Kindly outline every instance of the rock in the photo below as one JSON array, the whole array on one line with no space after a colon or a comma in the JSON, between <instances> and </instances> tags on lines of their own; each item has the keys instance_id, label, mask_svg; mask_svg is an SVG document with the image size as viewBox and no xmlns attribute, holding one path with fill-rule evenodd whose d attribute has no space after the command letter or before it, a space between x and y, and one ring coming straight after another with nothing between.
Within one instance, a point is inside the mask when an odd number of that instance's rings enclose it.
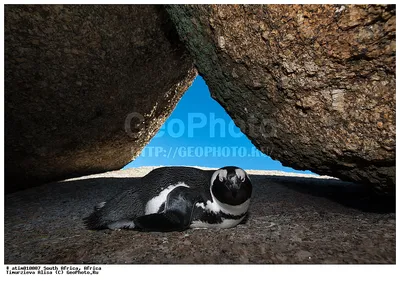
<instances>
[{"instance_id":1,"label":"rock","mask_svg":"<svg viewBox=\"0 0 400 281\"><path fill-rule=\"evenodd\" d=\"M214 98L220 103L257 148L290 167L338 177L342 179L373 185L385 191L394 191L395 179L395 20L395 5L171 5L166 8L177 28L179 34L195 60L196 67L207 83Z\"/></svg>"},{"instance_id":2,"label":"rock","mask_svg":"<svg viewBox=\"0 0 400 281\"><path fill-rule=\"evenodd\" d=\"M133 5L6 5L5 10L5 160L6 192L12 191L59 179L119 169L136 157L163 123L196 75L192 60L178 38L176 31L162 6Z\"/></svg>"},{"instance_id":3,"label":"rock","mask_svg":"<svg viewBox=\"0 0 400 281\"><path fill-rule=\"evenodd\" d=\"M298 251L295 255L295 256L298 260L298 261L302 262L308 259L311 259L312 254L310 252L302 250Z\"/></svg>"}]
</instances>

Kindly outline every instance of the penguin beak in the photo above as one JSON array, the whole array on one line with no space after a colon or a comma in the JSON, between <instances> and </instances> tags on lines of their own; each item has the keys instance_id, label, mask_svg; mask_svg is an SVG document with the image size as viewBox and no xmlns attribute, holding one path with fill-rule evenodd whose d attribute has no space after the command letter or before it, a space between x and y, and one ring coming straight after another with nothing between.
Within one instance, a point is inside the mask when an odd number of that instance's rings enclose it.
<instances>
[{"instance_id":1,"label":"penguin beak","mask_svg":"<svg viewBox=\"0 0 400 281\"><path fill-rule=\"evenodd\" d=\"M229 180L226 184L226 186L231 192L233 197L236 198L238 190L240 189L240 185L235 182L231 182Z\"/></svg>"},{"instance_id":2,"label":"penguin beak","mask_svg":"<svg viewBox=\"0 0 400 281\"><path fill-rule=\"evenodd\" d=\"M232 195L235 199L236 198L237 192L237 190L233 189L232 191L231 189Z\"/></svg>"}]
</instances>

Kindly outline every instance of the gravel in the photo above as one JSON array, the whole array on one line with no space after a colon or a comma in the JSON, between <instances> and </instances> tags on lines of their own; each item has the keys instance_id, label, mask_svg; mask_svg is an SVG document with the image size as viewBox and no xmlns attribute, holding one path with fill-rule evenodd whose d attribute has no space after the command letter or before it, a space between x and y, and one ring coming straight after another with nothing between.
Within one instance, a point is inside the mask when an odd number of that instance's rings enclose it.
<instances>
[{"instance_id":1,"label":"gravel","mask_svg":"<svg viewBox=\"0 0 400 281\"><path fill-rule=\"evenodd\" d=\"M366 187L328 177L271 171L248 171L253 182L254 190L250 213L245 223L231 229L191 229L183 232L161 233L144 233L126 230L116 231L107 230L95 231L86 230L81 219L88 215L96 203L103 201L129 187L154 167L143 167L99 174L61 181L14 193L5 195L5 264L90 264L135 264L151 263L166 264L221 263L225 264L238 263L276 264L309 263L365 263L392 264L396 263L395 252L395 198L376 194Z\"/></svg>"}]
</instances>

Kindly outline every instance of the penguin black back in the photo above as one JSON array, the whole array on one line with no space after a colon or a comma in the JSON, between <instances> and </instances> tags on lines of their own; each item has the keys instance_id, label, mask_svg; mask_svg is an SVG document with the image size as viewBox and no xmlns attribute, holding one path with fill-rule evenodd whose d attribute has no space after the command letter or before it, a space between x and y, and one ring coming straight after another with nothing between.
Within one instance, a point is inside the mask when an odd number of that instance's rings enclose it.
<instances>
[{"instance_id":1,"label":"penguin black back","mask_svg":"<svg viewBox=\"0 0 400 281\"><path fill-rule=\"evenodd\" d=\"M183 167L175 166L173 167L163 167L157 168L151 171L137 182L134 186L105 202L98 204L93 213L84 219L86 227L93 230L107 228L117 229L120 228L135 228L131 218L139 217L151 212L156 212L159 210L149 210L148 208L156 207L157 208L162 207L162 203L158 204L157 199L163 199L156 196L160 195L164 190L167 191L169 187L174 187L181 184L191 187L195 187L208 188L210 184L210 178L214 171L210 171L189 167ZM157 202L151 202L155 204L148 204L151 199Z\"/></svg>"}]
</instances>

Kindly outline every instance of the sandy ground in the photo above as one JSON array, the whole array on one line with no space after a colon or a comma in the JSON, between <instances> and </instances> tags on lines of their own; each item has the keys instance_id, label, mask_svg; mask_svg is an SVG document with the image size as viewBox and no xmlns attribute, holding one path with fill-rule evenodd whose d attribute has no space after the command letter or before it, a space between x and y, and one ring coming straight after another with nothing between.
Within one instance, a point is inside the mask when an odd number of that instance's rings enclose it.
<instances>
[{"instance_id":1,"label":"sandy ground","mask_svg":"<svg viewBox=\"0 0 400 281\"><path fill-rule=\"evenodd\" d=\"M379 196L363 186L343 182L333 178L270 171L249 171L254 188L251 212L246 222L232 229L214 230L200 229L169 233L142 233L128 230L114 231L109 230L95 231L85 230L81 219L88 215L96 203L103 201L126 189L139 178L148 172L153 168L146 167L105 173L62 181L11 194L5 195L5 264L72 264L93 263L97 264L110 263L172 263L176 264L199 263L335 263L395 263L395 198Z\"/></svg>"}]
</instances>

